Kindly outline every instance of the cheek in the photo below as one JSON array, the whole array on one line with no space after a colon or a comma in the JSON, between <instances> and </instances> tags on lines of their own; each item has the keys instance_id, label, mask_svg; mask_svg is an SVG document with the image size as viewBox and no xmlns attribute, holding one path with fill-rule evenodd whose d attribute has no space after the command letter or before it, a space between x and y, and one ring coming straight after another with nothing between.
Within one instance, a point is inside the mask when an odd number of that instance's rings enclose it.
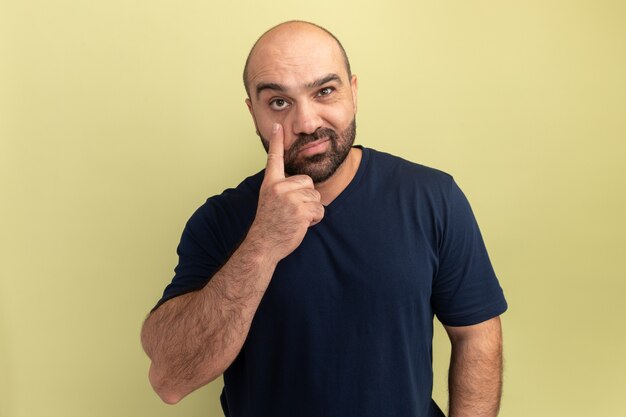
<instances>
[{"instance_id":1,"label":"cheek","mask_svg":"<svg viewBox=\"0 0 626 417\"><path fill-rule=\"evenodd\" d=\"M336 129L341 130L345 129L351 122L355 116L354 110L352 106L342 106L341 108L336 110L332 115L329 115L329 121Z\"/></svg>"},{"instance_id":2,"label":"cheek","mask_svg":"<svg viewBox=\"0 0 626 417\"><path fill-rule=\"evenodd\" d=\"M288 112L264 112L262 113L258 113L257 120L257 125L262 134L269 135L272 129L273 123L280 123L285 128L288 122Z\"/></svg>"},{"instance_id":3,"label":"cheek","mask_svg":"<svg viewBox=\"0 0 626 417\"><path fill-rule=\"evenodd\" d=\"M269 141L271 136L272 128L274 123L279 123L283 126L284 138L284 148L286 151L290 149L291 146L295 140L295 136L291 135L291 131L285 122L284 118L276 117L272 120L266 120L262 122L257 120L258 133L267 151L269 145Z\"/></svg>"}]
</instances>

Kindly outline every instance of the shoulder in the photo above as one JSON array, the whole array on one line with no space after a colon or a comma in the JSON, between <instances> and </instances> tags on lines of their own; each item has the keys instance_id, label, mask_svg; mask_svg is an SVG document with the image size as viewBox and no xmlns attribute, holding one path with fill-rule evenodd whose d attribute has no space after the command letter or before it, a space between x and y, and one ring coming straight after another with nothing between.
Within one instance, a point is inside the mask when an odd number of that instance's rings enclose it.
<instances>
[{"instance_id":1,"label":"shoulder","mask_svg":"<svg viewBox=\"0 0 626 417\"><path fill-rule=\"evenodd\" d=\"M244 204L257 201L261 184L263 180L264 171L261 171L245 179L236 187L225 189L221 194L210 197L205 204L212 205L227 205L233 207Z\"/></svg>"},{"instance_id":2,"label":"shoulder","mask_svg":"<svg viewBox=\"0 0 626 417\"><path fill-rule=\"evenodd\" d=\"M244 227L254 215L256 208L260 186L263 179L263 171L261 171L245 179L236 187L225 189L222 193L209 197L193 214L189 220L188 226L198 226L212 224L217 227L230 226L234 223Z\"/></svg>"},{"instance_id":3,"label":"shoulder","mask_svg":"<svg viewBox=\"0 0 626 417\"><path fill-rule=\"evenodd\" d=\"M233 188L226 188L221 194L215 195L207 199L204 206L226 206L235 207L241 204L257 201L260 187L263 179L263 171L261 171L243 180L240 184Z\"/></svg>"},{"instance_id":4,"label":"shoulder","mask_svg":"<svg viewBox=\"0 0 626 417\"><path fill-rule=\"evenodd\" d=\"M450 190L454 183L453 177L448 173L438 169L413 162L398 156L368 148L363 150L369 154L368 158L371 172L374 179L386 183L388 187L392 185L407 186L412 186L424 190Z\"/></svg>"}]
</instances>

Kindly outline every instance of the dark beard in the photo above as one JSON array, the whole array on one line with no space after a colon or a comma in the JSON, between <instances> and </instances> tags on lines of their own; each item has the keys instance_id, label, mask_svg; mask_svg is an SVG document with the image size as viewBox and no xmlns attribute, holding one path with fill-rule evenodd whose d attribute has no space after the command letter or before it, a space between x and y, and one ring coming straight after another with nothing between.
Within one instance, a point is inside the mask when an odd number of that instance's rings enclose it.
<instances>
[{"instance_id":1,"label":"dark beard","mask_svg":"<svg viewBox=\"0 0 626 417\"><path fill-rule=\"evenodd\" d=\"M322 183L330 178L344 161L352 148L356 135L356 123L354 118L349 126L342 132L338 135L333 129L327 128L319 128L312 134L299 134L295 141L289 149L285 151L284 157L285 171L286 175L308 175L312 179L314 183ZM330 149L324 153L314 155L307 157L299 157L298 152L306 145L310 143L323 138L329 138ZM269 141L262 137L261 138L262 144L267 152L269 148Z\"/></svg>"}]
</instances>

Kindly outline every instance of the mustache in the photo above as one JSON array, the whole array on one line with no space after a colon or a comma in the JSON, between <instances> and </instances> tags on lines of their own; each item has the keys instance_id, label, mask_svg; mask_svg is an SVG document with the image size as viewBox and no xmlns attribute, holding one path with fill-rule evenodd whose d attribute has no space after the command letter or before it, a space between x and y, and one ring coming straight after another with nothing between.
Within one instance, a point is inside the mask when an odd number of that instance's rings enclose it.
<instances>
[{"instance_id":1,"label":"mustache","mask_svg":"<svg viewBox=\"0 0 626 417\"><path fill-rule=\"evenodd\" d=\"M304 146L310 143L318 140L323 138L327 138L332 141L336 141L338 137L337 133L333 129L327 128L318 128L314 133L310 134L299 134L289 150L295 153Z\"/></svg>"}]
</instances>

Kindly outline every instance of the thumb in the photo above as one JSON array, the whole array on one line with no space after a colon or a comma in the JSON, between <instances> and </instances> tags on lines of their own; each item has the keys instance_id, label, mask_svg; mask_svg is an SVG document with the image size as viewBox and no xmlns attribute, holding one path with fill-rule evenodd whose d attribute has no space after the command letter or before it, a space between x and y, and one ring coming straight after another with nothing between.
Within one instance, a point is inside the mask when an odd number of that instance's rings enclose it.
<instances>
[{"instance_id":1,"label":"thumb","mask_svg":"<svg viewBox=\"0 0 626 417\"><path fill-rule=\"evenodd\" d=\"M272 132L270 136L265 175L265 179L285 179L284 166L284 134L282 126L278 123L273 123Z\"/></svg>"}]
</instances>

